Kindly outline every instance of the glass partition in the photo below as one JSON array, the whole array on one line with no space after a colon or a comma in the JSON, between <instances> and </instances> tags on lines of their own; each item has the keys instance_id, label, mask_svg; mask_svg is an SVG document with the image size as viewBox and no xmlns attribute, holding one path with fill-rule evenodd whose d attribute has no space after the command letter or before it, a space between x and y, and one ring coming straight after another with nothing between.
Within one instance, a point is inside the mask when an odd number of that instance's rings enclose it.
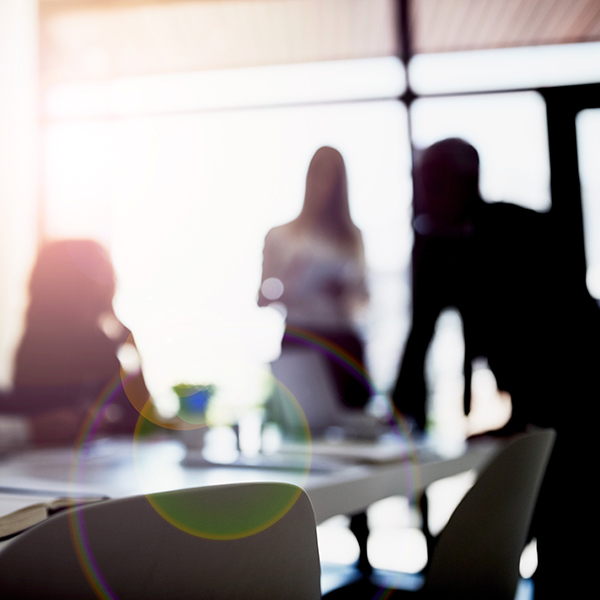
<instances>
[{"instance_id":1,"label":"glass partition","mask_svg":"<svg viewBox=\"0 0 600 600\"><path fill-rule=\"evenodd\" d=\"M337 147L346 160L352 216L363 232L370 276L371 308L364 323L370 365L378 388L389 386L394 378L408 314L408 265L412 238L410 226L411 198L410 164L405 107L396 101L362 102L287 108L242 110L141 117L56 122L46 127L45 142L46 229L50 237L95 237L110 247L120 282L115 304L119 317L133 331L143 359L147 381L156 397L168 399L170 386L180 382L228 384L233 396L251 400L260 387L261 367L278 354L282 320L272 309L258 309L256 302L261 273L263 239L269 228L295 218L302 204L307 167L313 153L323 144Z\"/></svg>"},{"instance_id":2,"label":"glass partition","mask_svg":"<svg viewBox=\"0 0 600 600\"><path fill-rule=\"evenodd\" d=\"M600 108L582 110L578 115L576 121L579 165L582 196L582 205L584 221L584 237L587 268L587 274L586 279L588 290L593 297L600 298L600 156Z\"/></svg>"},{"instance_id":3,"label":"glass partition","mask_svg":"<svg viewBox=\"0 0 600 600\"><path fill-rule=\"evenodd\" d=\"M550 176L545 106L541 96L534 91L502 94L481 94L464 96L429 98L417 100L413 105L412 116L413 139L417 148L423 148L439 140L449 137L460 137L474 145L480 154L481 168L481 194L486 201L506 201L539 211L547 211L550 207Z\"/></svg>"}]
</instances>

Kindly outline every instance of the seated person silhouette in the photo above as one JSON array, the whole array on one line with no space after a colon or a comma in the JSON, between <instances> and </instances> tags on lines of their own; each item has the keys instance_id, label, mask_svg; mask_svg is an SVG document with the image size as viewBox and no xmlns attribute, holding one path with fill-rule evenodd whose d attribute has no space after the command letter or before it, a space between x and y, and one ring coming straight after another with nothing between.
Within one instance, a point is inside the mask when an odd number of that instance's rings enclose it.
<instances>
[{"instance_id":1,"label":"seated person silhouette","mask_svg":"<svg viewBox=\"0 0 600 600\"><path fill-rule=\"evenodd\" d=\"M12 424L13 429L22 440L37 443L69 443L75 440L94 405L98 411L96 424L101 431L112 433L132 433L139 415L149 398L141 371L132 373L123 378L117 352L125 343L135 347L130 333L119 321L113 312L112 301L115 291L115 275L106 251L96 241L71 239L47 243L40 251L31 275L29 287L30 301L26 317L25 330L17 352L12 393L1 402L0 411Z\"/></svg>"}]
</instances>

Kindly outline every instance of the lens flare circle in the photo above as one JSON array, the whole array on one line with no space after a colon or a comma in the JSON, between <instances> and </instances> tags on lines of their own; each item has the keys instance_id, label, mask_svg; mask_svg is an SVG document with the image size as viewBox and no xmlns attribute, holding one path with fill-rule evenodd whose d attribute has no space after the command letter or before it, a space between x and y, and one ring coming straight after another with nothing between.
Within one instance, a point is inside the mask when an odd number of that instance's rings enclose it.
<instances>
[{"instance_id":1,"label":"lens flare circle","mask_svg":"<svg viewBox=\"0 0 600 600\"><path fill-rule=\"evenodd\" d=\"M190 506L185 498L175 495L147 494L146 498L153 508L170 524L189 534L208 539L221 540L239 539L253 535L266 529L283 517L290 510L297 500L301 492L295 488L282 488L275 497L271 496L258 501L236 503L235 510L231 507L212 503L209 497ZM301 432L302 442L305 452L301 454L301 463L300 482L296 482L300 489L305 484L310 472L312 457L311 435L307 420L297 400L283 384L273 378L274 387L280 392L279 397L287 404L288 414L293 414L298 425L296 430ZM134 453L134 460L140 466L140 443L144 438L149 422L140 415L135 431L133 443ZM143 478L144 474L141 465L137 473Z\"/></svg>"},{"instance_id":2,"label":"lens flare circle","mask_svg":"<svg viewBox=\"0 0 600 600\"><path fill-rule=\"evenodd\" d=\"M200 512L197 504L192 508L179 500L167 501L159 494L146 494L148 501L163 518L186 533L217 540L231 540L252 535L264 530L283 517L299 497L299 492L292 487L288 492L279 494L277 498L264 498L237 512L234 518L220 507L207 503ZM129 384L138 374L132 373L116 377L97 399L81 429L76 442L76 453L71 472L71 482L74 489L83 483L92 443L98 433L107 410L115 400L122 384L131 403L139 414L132 441L134 456L142 438L152 429L156 432L156 426L172 430L187 430L207 426L204 422L191 423L178 419L166 423L159 418L155 412L150 398L142 399ZM81 510L76 509L69 512L71 533L78 560L86 578L97 597L103 600L119 600L104 576L94 556ZM375 389L364 367L340 347L309 331L288 327L286 334L294 336L299 341L334 360L366 385L373 394ZM396 409L390 405L388 419L395 434L409 449L409 459L405 462L410 489L409 497L416 501L416 490L420 489L419 466L406 424ZM302 473L304 478L308 478L312 457L310 430L304 414L297 400L281 382L273 378L274 387L292 408L300 424L303 438L306 442L306 467ZM375 598L381 599L388 598L391 592L382 588Z\"/></svg>"}]
</instances>

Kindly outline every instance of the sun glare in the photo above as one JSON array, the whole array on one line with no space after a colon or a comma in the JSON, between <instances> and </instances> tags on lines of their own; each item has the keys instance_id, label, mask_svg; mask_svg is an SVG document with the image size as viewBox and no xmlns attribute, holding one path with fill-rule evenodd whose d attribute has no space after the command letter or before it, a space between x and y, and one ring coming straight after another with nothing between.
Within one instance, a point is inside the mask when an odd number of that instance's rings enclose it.
<instances>
[{"instance_id":1,"label":"sun glare","mask_svg":"<svg viewBox=\"0 0 600 600\"><path fill-rule=\"evenodd\" d=\"M409 320L409 266L412 241L410 159L406 108L394 98L403 90L403 70L397 59L389 58L138 78L87 85L53 87L46 99L47 123L44 136L46 228L51 237L94 237L110 247L119 282L115 304L118 315L133 332L140 350L148 384L159 402L173 403L171 387L178 383L219 384L231 402L256 403L266 363L277 356L283 328L282 316L256 305L261 273L263 239L269 228L295 218L301 207L308 161L319 146L336 146L346 160L352 216L363 232L370 275L371 308L364 321L368 360L377 389L384 392L392 385ZM415 141L420 147L452 134L467 138L479 148L482 158L482 188L486 199L514 201L542 211L548 208L548 166L543 103L534 93L416 101L412 117ZM535 164L522 156L539 156Z\"/></svg>"},{"instance_id":2,"label":"sun glare","mask_svg":"<svg viewBox=\"0 0 600 600\"><path fill-rule=\"evenodd\" d=\"M250 109L58 121L46 127L46 157L47 228L52 237L89 236L104 241L110 248L119 282L115 305L118 315L134 334L142 356L147 383L158 401L172 402L171 386L180 383L218 384L230 403L256 404L266 364L277 356L283 329L282 316L270 309L258 308L256 301L260 283L263 239L269 228L295 218L302 205L306 172L312 154L322 144L338 147L347 162L352 215L363 231L369 264L374 273L392 274L397 286L405 285L405 279L397 274L407 267L410 248L410 173L405 109L396 101L372 101L288 108ZM337 88L348 91L366 67L361 60L337 70ZM373 73L362 95L380 94ZM312 78L322 81L329 67L317 66ZM394 74L394 64L383 60L379 71ZM401 331L390 331L390 335L401 339Z\"/></svg>"}]
</instances>

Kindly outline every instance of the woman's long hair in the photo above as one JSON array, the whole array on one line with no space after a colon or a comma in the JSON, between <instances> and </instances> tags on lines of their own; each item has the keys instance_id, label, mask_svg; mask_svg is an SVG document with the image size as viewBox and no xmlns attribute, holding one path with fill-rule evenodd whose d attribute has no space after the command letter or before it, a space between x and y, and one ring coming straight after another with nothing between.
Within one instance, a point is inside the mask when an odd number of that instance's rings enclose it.
<instances>
[{"instance_id":1,"label":"woman's long hair","mask_svg":"<svg viewBox=\"0 0 600 600\"><path fill-rule=\"evenodd\" d=\"M112 301L115 290L115 277L112 265L104 248L93 240L73 240L52 241L41 248L31 274L29 287L30 301L26 317L25 329L16 357L14 381L16 388L25 385L79 385L88 378L94 380L109 376L119 367L114 344L102 331L100 322L103 315L112 313ZM32 402L40 399L35 397Z\"/></svg>"},{"instance_id":2,"label":"woman's long hair","mask_svg":"<svg viewBox=\"0 0 600 600\"><path fill-rule=\"evenodd\" d=\"M30 299L26 322L27 328L36 328L42 325L46 328L59 330L69 323L77 323L78 327L98 327L98 320L103 313L112 311L112 302L115 290L115 274L107 252L100 244L92 240L69 239L50 242L41 248L31 275L29 286Z\"/></svg>"},{"instance_id":3,"label":"woman's long hair","mask_svg":"<svg viewBox=\"0 0 600 600\"><path fill-rule=\"evenodd\" d=\"M326 146L318 149L310 163L306 180L306 187L304 203L300 215L291 223L298 231L313 232L319 234L340 246L356 250L360 245L360 231L353 222L350 213L348 197L346 169L342 155L336 149Z\"/></svg>"}]
</instances>

